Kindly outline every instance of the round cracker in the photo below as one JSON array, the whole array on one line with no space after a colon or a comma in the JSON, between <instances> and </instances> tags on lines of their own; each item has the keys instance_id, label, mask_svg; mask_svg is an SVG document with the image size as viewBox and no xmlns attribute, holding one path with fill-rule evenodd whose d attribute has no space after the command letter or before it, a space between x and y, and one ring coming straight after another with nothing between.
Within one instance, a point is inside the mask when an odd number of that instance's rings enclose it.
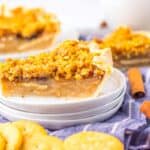
<instances>
[{"instance_id":1,"label":"round cracker","mask_svg":"<svg viewBox=\"0 0 150 150\"><path fill-rule=\"evenodd\" d=\"M24 141L23 147L22 150L63 150L63 142L59 139L55 137L46 135L42 135L38 134L40 135L34 135L29 138L26 138Z\"/></svg>"},{"instance_id":2,"label":"round cracker","mask_svg":"<svg viewBox=\"0 0 150 150\"><path fill-rule=\"evenodd\" d=\"M22 142L22 135L19 129L15 126L10 123L4 123L6 124L1 124L0 127L0 132L5 139L7 144L6 145L6 150L20 150Z\"/></svg>"},{"instance_id":3,"label":"round cracker","mask_svg":"<svg viewBox=\"0 0 150 150\"><path fill-rule=\"evenodd\" d=\"M11 123L16 126L21 132L23 135L23 136L27 136L28 137L33 135L34 134L42 134L47 135L47 132L46 131L42 126L35 122L27 120L22 120L18 121Z\"/></svg>"},{"instance_id":4,"label":"round cracker","mask_svg":"<svg viewBox=\"0 0 150 150\"><path fill-rule=\"evenodd\" d=\"M81 132L73 135L67 138L64 142L64 146L65 150L104 150L102 149L109 150L124 150L124 147L122 143L116 138L110 135L104 133L88 131L86 132Z\"/></svg>"},{"instance_id":5,"label":"round cracker","mask_svg":"<svg viewBox=\"0 0 150 150\"><path fill-rule=\"evenodd\" d=\"M5 150L6 142L3 136L0 134L0 150Z\"/></svg>"}]
</instances>

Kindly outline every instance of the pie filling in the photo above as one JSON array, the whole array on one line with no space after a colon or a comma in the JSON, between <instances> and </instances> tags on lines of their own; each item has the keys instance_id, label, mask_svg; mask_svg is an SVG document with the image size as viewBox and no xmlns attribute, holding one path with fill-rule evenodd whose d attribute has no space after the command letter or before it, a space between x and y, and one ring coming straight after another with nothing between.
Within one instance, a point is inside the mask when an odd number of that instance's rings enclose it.
<instances>
[{"instance_id":1,"label":"pie filling","mask_svg":"<svg viewBox=\"0 0 150 150\"><path fill-rule=\"evenodd\" d=\"M98 44L93 42L73 41L65 41L56 48L56 49L51 52L29 57L25 59L15 60L8 60L0 65L1 85L2 94L5 96L30 96L34 95L41 96L64 97L81 98L90 97L94 95L99 88L103 81L106 75L110 74L112 71L112 61L111 54L109 49L100 49Z\"/></svg>"},{"instance_id":2,"label":"pie filling","mask_svg":"<svg viewBox=\"0 0 150 150\"><path fill-rule=\"evenodd\" d=\"M130 58L126 56L123 56L119 55L119 54L114 56L114 65L117 67L129 67L133 66L131 67L136 66L145 66L150 64L150 53L148 54L147 52L147 55L140 55L136 56L134 55Z\"/></svg>"},{"instance_id":3,"label":"pie filling","mask_svg":"<svg viewBox=\"0 0 150 150\"><path fill-rule=\"evenodd\" d=\"M21 81L23 82L11 82L8 80L2 80L2 87L3 95L8 96L43 96L62 97L77 97L84 98L92 96L97 89L99 85L101 82L102 78L101 78L94 77L90 78L82 80L67 80L57 81L53 79L43 80L31 80L27 82Z\"/></svg>"},{"instance_id":4,"label":"pie filling","mask_svg":"<svg viewBox=\"0 0 150 150\"><path fill-rule=\"evenodd\" d=\"M41 49L49 47L53 42L60 29L60 24L55 15L48 13L41 9L36 8L32 9L27 9L20 7L10 10L6 10L6 8L2 6L1 10L0 21L0 54L7 53L12 53L26 51L38 49Z\"/></svg>"},{"instance_id":5,"label":"pie filling","mask_svg":"<svg viewBox=\"0 0 150 150\"><path fill-rule=\"evenodd\" d=\"M48 48L53 43L55 35L52 34L46 35L47 34L40 36L36 38L30 39L23 39L19 38L21 39L11 36L7 37L3 39L0 39L0 54L15 53L17 53L27 51L42 49Z\"/></svg>"}]
</instances>

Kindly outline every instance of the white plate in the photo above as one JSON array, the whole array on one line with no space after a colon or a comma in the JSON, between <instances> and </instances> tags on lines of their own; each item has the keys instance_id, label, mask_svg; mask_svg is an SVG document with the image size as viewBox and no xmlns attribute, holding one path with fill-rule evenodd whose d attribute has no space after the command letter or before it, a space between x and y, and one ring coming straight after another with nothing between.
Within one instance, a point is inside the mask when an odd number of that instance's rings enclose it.
<instances>
[{"instance_id":1,"label":"white plate","mask_svg":"<svg viewBox=\"0 0 150 150\"><path fill-rule=\"evenodd\" d=\"M14 114L10 112L6 111L2 109L0 109L0 111L1 115L8 119L8 120L13 121L14 121L22 119L26 119L38 122L47 128L52 129L58 129L63 128L65 127L79 124L88 123L99 121L103 121L109 118L115 114L119 109L121 106L124 99L122 99L118 105L109 111L105 112L106 113L101 113L94 116L80 119L72 120L58 120L42 119L28 119L28 118L24 116L25 117L21 117L20 114Z\"/></svg>"},{"instance_id":2,"label":"white plate","mask_svg":"<svg viewBox=\"0 0 150 150\"><path fill-rule=\"evenodd\" d=\"M126 90L124 89L119 96L120 97L118 97L110 103L107 104L103 106L98 106L95 108L93 108L89 110L78 112L73 113L57 114L45 114L31 113L17 110L7 106L1 103L0 104L0 109L4 111L8 112L15 115L15 114L19 114L21 118L22 117L26 117L28 119L49 119L62 120L66 120L71 119L69 120L78 119L89 117L106 112L111 110L112 109L120 103L124 97L125 92Z\"/></svg>"},{"instance_id":3,"label":"white plate","mask_svg":"<svg viewBox=\"0 0 150 150\"><path fill-rule=\"evenodd\" d=\"M79 111L84 111L95 107L104 105L111 102L117 97L119 96L121 92L126 86L126 81L125 77L122 72L121 73L118 69L114 69L113 73L112 74L106 83L105 83L103 88L99 96L95 98L91 98L82 100L67 100L50 97L23 97L25 98L19 97L5 97L1 95L0 96L0 101L4 104L13 108L15 108L19 110L22 110L30 112L43 113L52 113L56 114L65 113L73 113Z\"/></svg>"},{"instance_id":4,"label":"white plate","mask_svg":"<svg viewBox=\"0 0 150 150\"><path fill-rule=\"evenodd\" d=\"M53 49L57 45L63 41L66 40L71 39L69 40L74 39L78 39L79 35L79 33L75 30L68 27L62 27L62 31L61 32L56 38L55 42L49 47L45 49L34 50L32 51L33 50L26 52L17 53L1 54L0 57L0 61L3 61L9 58L23 58L29 56L35 55L40 53L47 52Z\"/></svg>"}]
</instances>

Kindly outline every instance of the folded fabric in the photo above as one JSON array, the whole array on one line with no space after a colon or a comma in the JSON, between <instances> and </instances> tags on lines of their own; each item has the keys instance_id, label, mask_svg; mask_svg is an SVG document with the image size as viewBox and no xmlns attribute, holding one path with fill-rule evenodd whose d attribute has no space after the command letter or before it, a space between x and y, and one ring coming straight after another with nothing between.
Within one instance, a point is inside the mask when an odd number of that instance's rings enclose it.
<instances>
[{"instance_id":1,"label":"folded fabric","mask_svg":"<svg viewBox=\"0 0 150 150\"><path fill-rule=\"evenodd\" d=\"M125 132L125 149L128 150L146 150L150 149L150 126L146 125L143 125L145 126L140 127L136 130L126 129Z\"/></svg>"}]
</instances>

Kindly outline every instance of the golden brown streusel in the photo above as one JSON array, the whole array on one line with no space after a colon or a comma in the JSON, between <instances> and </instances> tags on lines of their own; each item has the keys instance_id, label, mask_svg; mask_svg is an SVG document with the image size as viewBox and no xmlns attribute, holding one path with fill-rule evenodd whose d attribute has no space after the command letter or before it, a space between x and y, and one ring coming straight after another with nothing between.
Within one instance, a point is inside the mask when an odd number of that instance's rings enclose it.
<instances>
[{"instance_id":1,"label":"golden brown streusel","mask_svg":"<svg viewBox=\"0 0 150 150\"><path fill-rule=\"evenodd\" d=\"M124 57L131 58L133 56L145 55L147 54L147 51L150 51L150 38L146 36L139 33L137 33L131 30L130 28L126 27L120 27L117 29L111 34L105 38L104 37L103 41L100 41L100 46L103 48L110 47L112 50L114 56L116 55L120 55Z\"/></svg>"},{"instance_id":2,"label":"golden brown streusel","mask_svg":"<svg viewBox=\"0 0 150 150\"><path fill-rule=\"evenodd\" d=\"M3 63L0 70L1 74L1 78L3 78L7 79L11 81L16 80L20 80L38 78L53 78L57 80L62 79L76 79L78 80L83 78L87 78L91 76L96 76L94 75L103 76L105 72L96 67L97 66L92 63L93 58L95 55L95 53L91 53L87 42L78 41L74 41L68 40L69 41L65 41L58 47L56 49L49 53L45 53L35 56L31 56L26 59L14 60L10 59Z\"/></svg>"},{"instance_id":3,"label":"golden brown streusel","mask_svg":"<svg viewBox=\"0 0 150 150\"><path fill-rule=\"evenodd\" d=\"M27 9L20 7L14 8L16 9L8 10L6 12L5 6L2 6L1 10L0 19L0 37L6 36L9 35L18 35L21 37L26 38L31 37L40 32L41 33L56 33L59 31L60 25L55 15L53 14L47 13L43 10L38 8L28 9Z\"/></svg>"}]
</instances>

